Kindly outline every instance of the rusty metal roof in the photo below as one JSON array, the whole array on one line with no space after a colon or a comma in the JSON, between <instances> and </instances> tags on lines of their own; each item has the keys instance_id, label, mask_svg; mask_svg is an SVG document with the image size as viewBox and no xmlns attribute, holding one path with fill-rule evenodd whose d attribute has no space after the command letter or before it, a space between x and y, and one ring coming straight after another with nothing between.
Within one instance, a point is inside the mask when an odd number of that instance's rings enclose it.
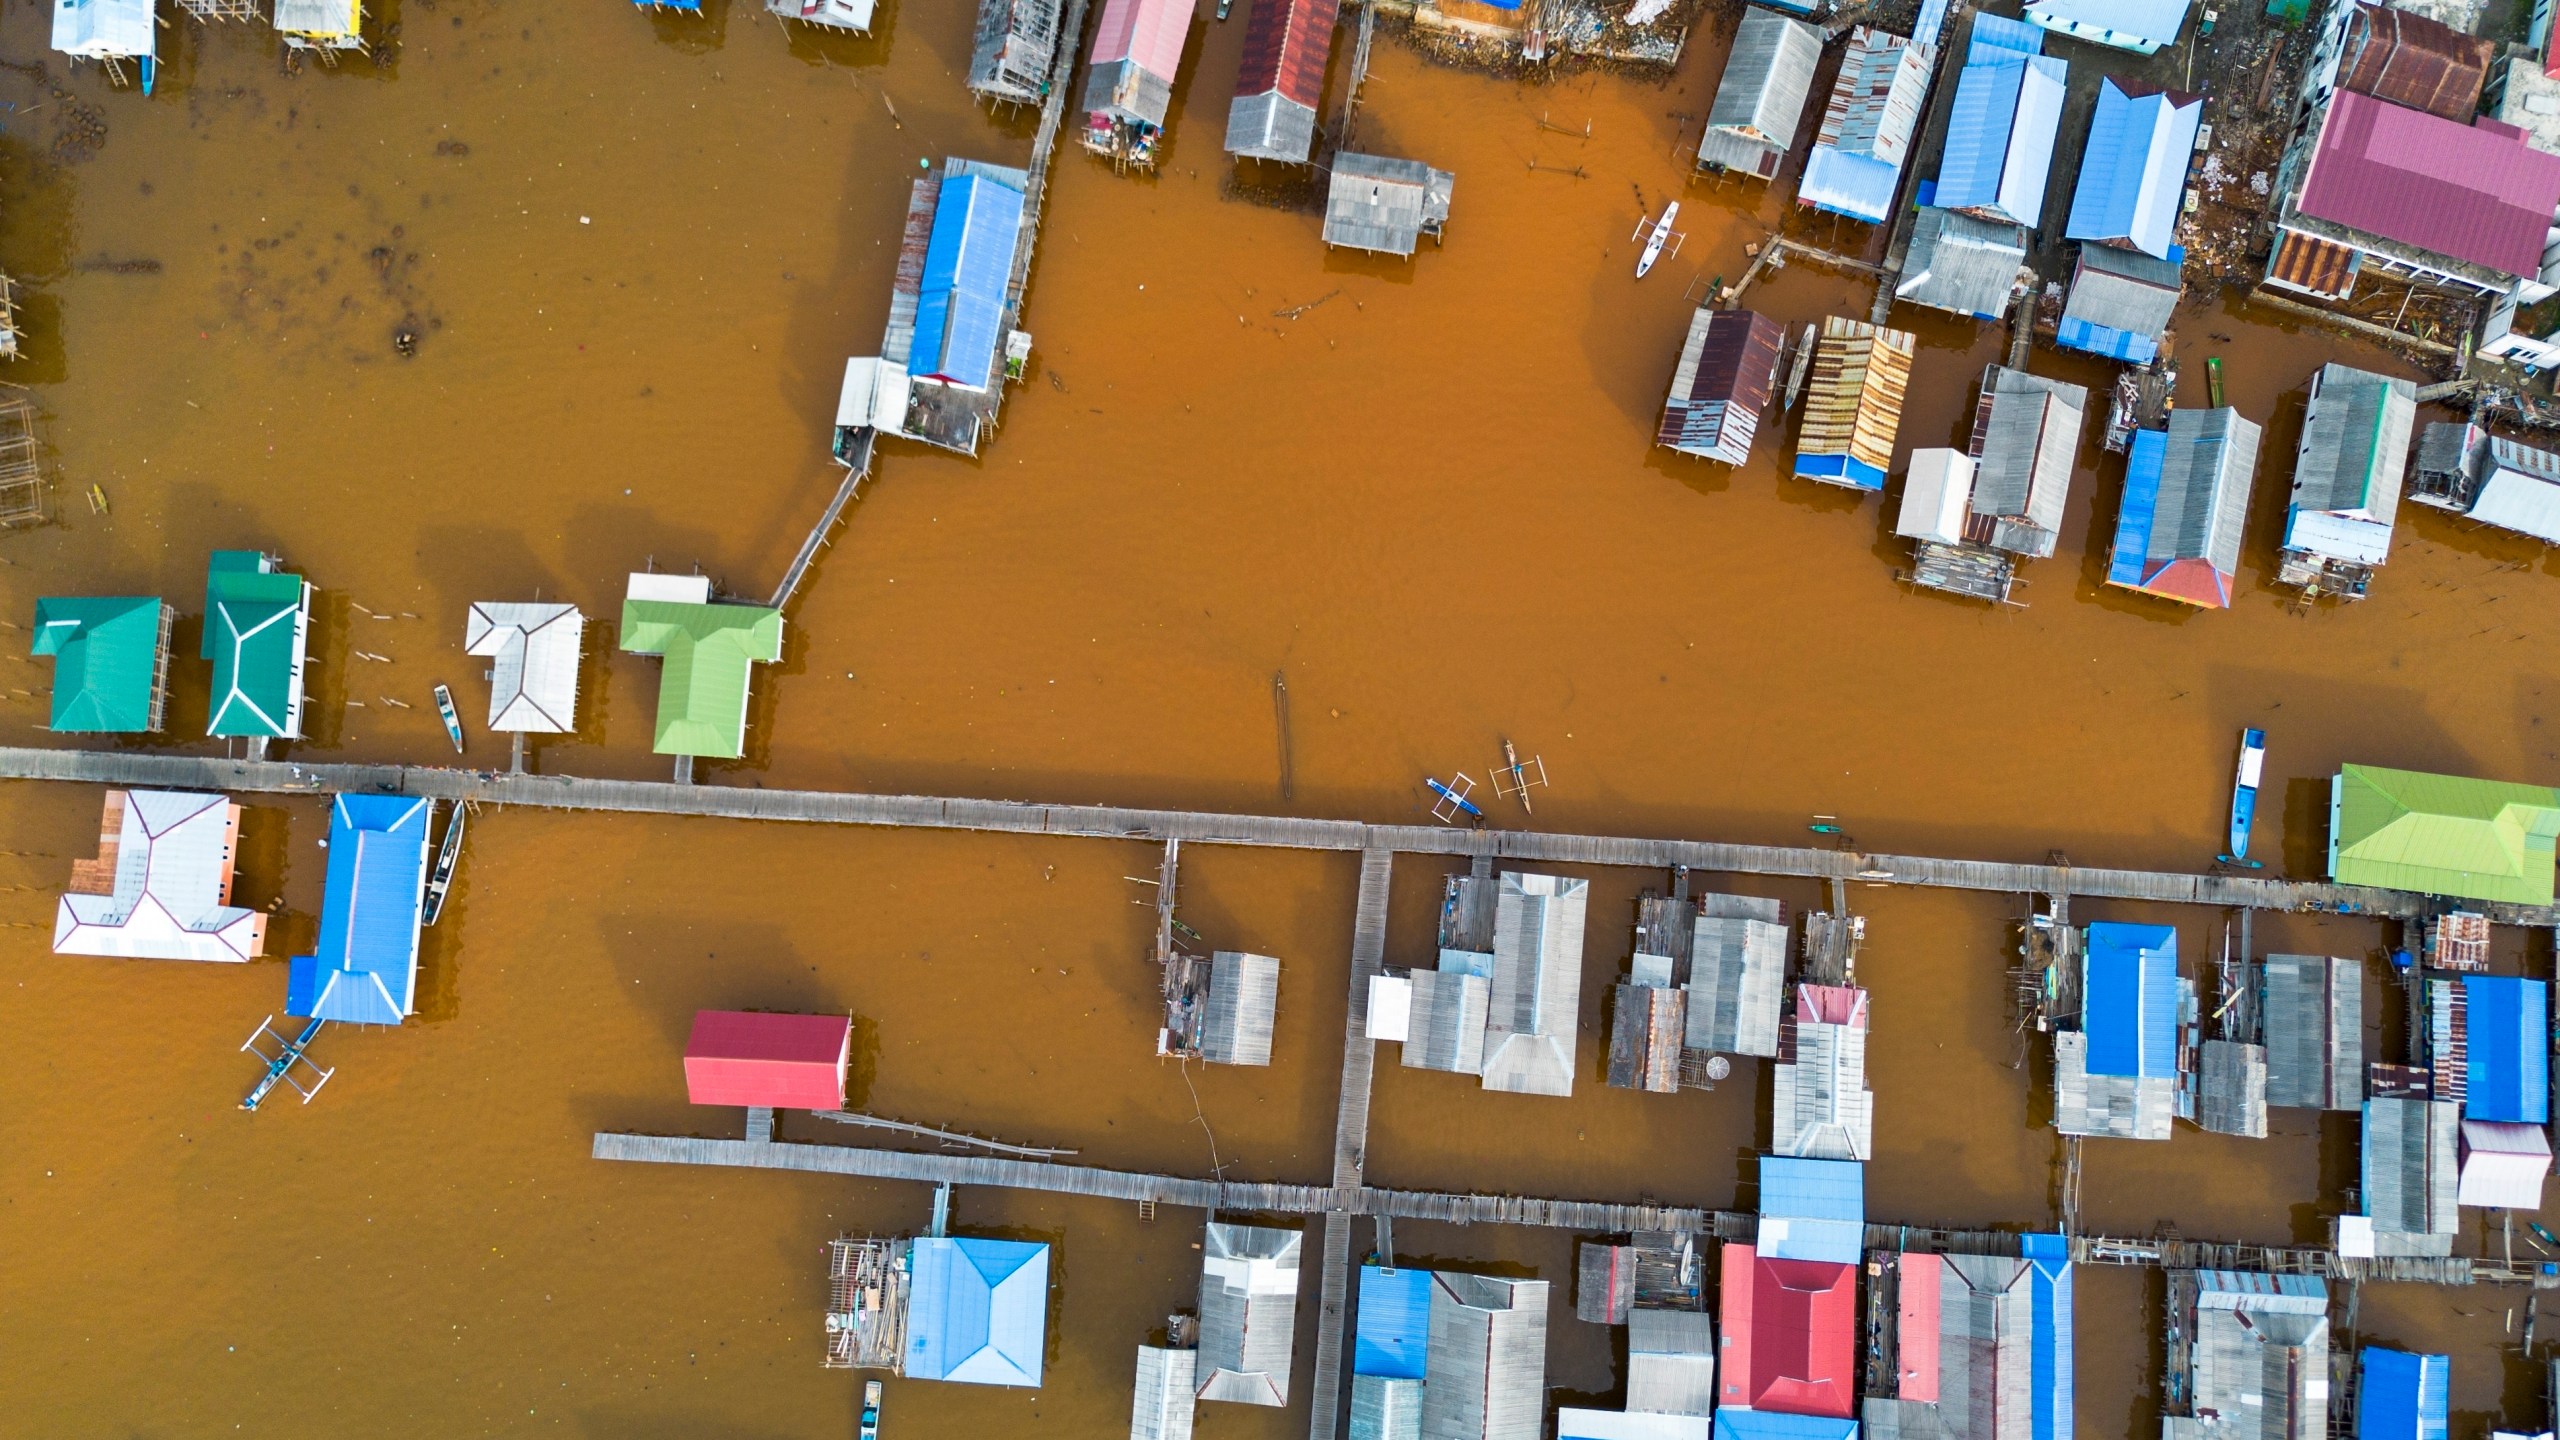
<instances>
[{"instance_id":1,"label":"rusty metal roof","mask_svg":"<svg viewBox=\"0 0 2560 1440\"><path fill-rule=\"evenodd\" d=\"M2352 248L2300 231L2281 228L2267 277L2274 283L2325 298L2343 298L2353 285L2356 269L2356 253Z\"/></svg>"},{"instance_id":2,"label":"rusty metal roof","mask_svg":"<svg viewBox=\"0 0 2560 1440\"><path fill-rule=\"evenodd\" d=\"M2465 124L2476 113L2496 47L2488 40L2463 33L2422 15L2373 3L2357 4L2346 23L2336 82L2342 87Z\"/></svg>"}]
</instances>

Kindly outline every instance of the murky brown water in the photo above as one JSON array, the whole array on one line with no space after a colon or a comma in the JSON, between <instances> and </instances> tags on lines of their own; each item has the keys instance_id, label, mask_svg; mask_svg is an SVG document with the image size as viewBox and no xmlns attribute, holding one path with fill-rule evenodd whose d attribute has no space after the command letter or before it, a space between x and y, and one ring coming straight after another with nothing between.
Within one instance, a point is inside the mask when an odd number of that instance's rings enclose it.
<instances>
[{"instance_id":1,"label":"murky brown water","mask_svg":"<svg viewBox=\"0 0 2560 1440\"><path fill-rule=\"evenodd\" d=\"M1458 172L1449 241L1408 266L1327 257L1311 214L1228 198L1218 141L1242 23L1204 25L1164 175L1063 164L1027 315L1042 365L980 463L896 447L794 610L785 665L760 681L751 760L709 780L1414 818L1421 773L1485 767L1505 734L1548 759L1541 825L1785 842L1812 812L1840 813L1868 848L2192 867L2216 849L2235 728L2266 724L2280 793L2260 836L2294 874L2316 867L2318 779L2342 759L2543 777L2552 561L2522 543L2414 514L2368 602L2299 615L2268 590L2285 463L2262 473L2240 607L2198 617L2098 590L2120 469L2091 451L2060 557L2027 569L2029 609L1999 613L1901 590L1881 509L1775 476L1778 445L1733 475L1647 448L1695 276L1737 275L1777 201L1683 185L1675 114L1704 112L1724 43L1708 34L1668 83L1588 75L1533 87L1435 68L1382 43L1357 139ZM0 1008L0 1267L11 1398L50 1435L437 1433L798 1436L849 1432L856 1386L817 1367L822 1241L841 1229L921 1225L925 1193L805 1177L613 1168L585 1158L594 1129L722 1129L682 1103L676 1053L697 1006L849 1008L864 1022L862 1104L1146 1166L1292 1179L1325 1175L1354 873L1350 858L1193 853L1184 917L1212 941L1287 957L1279 1056L1259 1073L1175 1071L1154 1060L1139 847L490 813L428 956L422 1019L397 1033L329 1035L337 1076L318 1104L243 1116L241 1036L282 1000L280 963L230 970L51 958L42 927L97 818L95 792L19 787L5 794L12 1003ZM309 755L433 759L432 682L480 695L457 641L466 602L541 591L613 615L627 569L700 565L740 592L768 587L836 478L824 442L843 356L876 346L907 182L919 157L1022 158L1028 135L964 104L968 6L892 6L880 42L795 41L743 0L691 31L607 4L534 8L402 0L397 64L285 74L266 31L176 29L159 99L1 73L0 265L19 278L68 517L0 547L0 614L48 593L159 592L194 610L208 547L276 548L324 590ZM1976 1224L2048 1220L2054 1140L2005 1013L2006 906L1990 899L1870 891L1879 1216ZM1387 1054L1370 1153L1378 1181L1731 1203L1765 1120L1757 1066L1713 1094L1497 1100ZM1131 1346L1194 1291L1193 1217L986 1192L961 1197L958 1222L1056 1241L1052 1371L1038 1396L893 1383L893 1433L1110 1435L1125 1417ZM2092 1147L2092 1224L2308 1239L2352 1172L2351 1134L2288 1117L2276 1139ZM2157 1288L2140 1275L2083 1272L2080 1424L2099 1437L2149 1433ZM2191 377L2210 349L2281 457L2319 359L2390 360L2207 304L2181 322ZM2457 1350L2456 1408L2527 1418L2535 1382L2493 1362L2504 1299L2375 1289L2367 1332ZM600 661L584 734L542 752L552 770L653 777L654 663ZM319 896L317 803L254 804L244 893L284 904L271 949L306 943ZM1997 336L1926 321L1905 445L1952 438ZM1411 1226L1405 1253L1569 1272L1566 1237ZM1598 873L1584 997L1594 1036L1641 876ZM1753 294L1783 320L1865 311L1867 289L1799 266ZM1630 278L1635 212L1681 192L1688 248L1641 287ZM1568 1393L1612 1388L1611 1337L1562 1318L1550 1381ZM1436 872L1399 866L1392 957L1426 952ZM2261 945L2368 951L2373 926L2265 920ZM1296 798L1281 805L1270 684L1283 669L1292 696ZM1218 1435L1295 1433L1304 1411L1215 1409ZM48 676L18 661L5 701L34 739ZM0 13L0 52L34 61L46 11ZM201 728L201 683L173 706L173 733ZM2037 368L2095 384L2103 369L2038 354Z\"/></svg>"}]
</instances>

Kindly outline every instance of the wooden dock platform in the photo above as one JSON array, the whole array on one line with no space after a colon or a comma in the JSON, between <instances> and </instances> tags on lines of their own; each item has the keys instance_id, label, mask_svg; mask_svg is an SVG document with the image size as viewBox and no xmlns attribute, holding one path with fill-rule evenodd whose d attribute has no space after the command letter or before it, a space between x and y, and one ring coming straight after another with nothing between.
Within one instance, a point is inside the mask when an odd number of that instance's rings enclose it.
<instances>
[{"instance_id":1,"label":"wooden dock platform","mask_svg":"<svg viewBox=\"0 0 2560 1440\"><path fill-rule=\"evenodd\" d=\"M2426 900L2415 893L2240 875L2145 871L1937 858L1659 838L1618 837L1081 805L604 779L435 767L243 760L173 753L0 747L0 778L280 794L377 793L541 808L1125 840L1462 857L1519 864L1557 863L1853 881L1974 891L2411 918L2425 914ZM2479 904L2496 924L2560 927L2560 908Z\"/></svg>"},{"instance_id":2,"label":"wooden dock platform","mask_svg":"<svg viewBox=\"0 0 2560 1440\"><path fill-rule=\"evenodd\" d=\"M1369 1110L1374 1072L1375 1045L1365 1028L1369 983L1382 969L1393 853L1385 850L1362 851L1352 947L1333 1174L1336 1191L1355 1189L1363 1183ZM1334 1440L1339 1426L1344 1385L1342 1343L1349 1324L1352 1217L1329 1211L1323 1221L1323 1256L1319 1282L1319 1309L1310 1424L1310 1440Z\"/></svg>"}]
</instances>

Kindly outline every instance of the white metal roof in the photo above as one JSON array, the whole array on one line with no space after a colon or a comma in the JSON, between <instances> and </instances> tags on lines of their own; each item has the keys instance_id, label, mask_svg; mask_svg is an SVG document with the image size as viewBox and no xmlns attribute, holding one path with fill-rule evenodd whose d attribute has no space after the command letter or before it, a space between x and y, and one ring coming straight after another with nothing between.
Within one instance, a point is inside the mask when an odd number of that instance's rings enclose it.
<instances>
[{"instance_id":1,"label":"white metal roof","mask_svg":"<svg viewBox=\"0 0 2560 1440\"><path fill-rule=\"evenodd\" d=\"M2544 1180L2552 1171L2552 1150L2539 1125L2465 1120L2460 1127L2465 1152L2460 1169L2458 1199L2460 1205L2535 1211L2541 1207Z\"/></svg>"},{"instance_id":2,"label":"white metal roof","mask_svg":"<svg viewBox=\"0 0 2560 1440\"><path fill-rule=\"evenodd\" d=\"M259 952L265 916L227 903L226 882L234 843L228 798L220 794L136 790L127 792L116 847L112 894L65 894L60 898L53 944L54 953L227 962L247 961Z\"/></svg>"},{"instance_id":3,"label":"white metal roof","mask_svg":"<svg viewBox=\"0 0 2560 1440\"><path fill-rule=\"evenodd\" d=\"M154 53L153 0L56 0L51 48L68 54L91 57L148 57Z\"/></svg>"},{"instance_id":4,"label":"white metal roof","mask_svg":"<svg viewBox=\"0 0 2560 1440\"><path fill-rule=\"evenodd\" d=\"M912 378L902 363L877 357L856 357L848 359L835 422L837 429L873 428L890 435L902 434L912 390Z\"/></svg>"},{"instance_id":5,"label":"white metal roof","mask_svg":"<svg viewBox=\"0 0 2560 1440\"><path fill-rule=\"evenodd\" d=\"M536 602L474 602L469 608L466 631L466 652L493 658L488 726L491 731L565 733L574 731L584 619L576 605Z\"/></svg>"},{"instance_id":6,"label":"white metal roof","mask_svg":"<svg viewBox=\"0 0 2560 1440\"><path fill-rule=\"evenodd\" d=\"M1906 475L1902 502L1894 531L1897 535L1951 544L1962 542L1964 521L1969 508L1975 466L1971 458L1959 450L1944 448L1914 449Z\"/></svg>"},{"instance_id":7,"label":"white metal roof","mask_svg":"<svg viewBox=\"0 0 2560 1440\"><path fill-rule=\"evenodd\" d=\"M1371 977L1368 1000L1366 1031L1370 1040L1403 1042L1408 1039L1413 995L1412 983L1407 977L1380 975Z\"/></svg>"},{"instance_id":8,"label":"white metal roof","mask_svg":"<svg viewBox=\"0 0 2560 1440\"><path fill-rule=\"evenodd\" d=\"M634 601L659 601L700 604L711 603L712 587L708 576L692 574L682 575L651 572L633 572L628 575L627 599Z\"/></svg>"}]
</instances>

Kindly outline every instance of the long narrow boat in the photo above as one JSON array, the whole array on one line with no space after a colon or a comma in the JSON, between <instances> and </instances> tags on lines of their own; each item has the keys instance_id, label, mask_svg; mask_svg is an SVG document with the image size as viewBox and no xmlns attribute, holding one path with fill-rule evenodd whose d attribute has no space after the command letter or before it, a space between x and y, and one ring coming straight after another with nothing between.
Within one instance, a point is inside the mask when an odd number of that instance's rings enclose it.
<instances>
[{"instance_id":1,"label":"long narrow boat","mask_svg":"<svg viewBox=\"0 0 2560 1440\"><path fill-rule=\"evenodd\" d=\"M878 1379L866 1380L859 1429L860 1440L877 1440L883 1385ZM1222 19L1224 8L1222 4L1221 9Z\"/></svg>"},{"instance_id":2,"label":"long narrow boat","mask_svg":"<svg viewBox=\"0 0 2560 1440\"><path fill-rule=\"evenodd\" d=\"M436 923L446 899L458 863L468 811L461 802L455 802L424 895L423 923L430 926Z\"/></svg>"},{"instance_id":3,"label":"long narrow boat","mask_svg":"<svg viewBox=\"0 0 2560 1440\"><path fill-rule=\"evenodd\" d=\"M1634 272L1639 279L1643 278L1663 255L1666 243L1673 237L1672 227L1679 210L1679 202L1675 200L1670 202L1660 220L1649 225L1640 220L1636 233L1645 241Z\"/></svg>"},{"instance_id":4,"label":"long narrow boat","mask_svg":"<svg viewBox=\"0 0 2560 1440\"><path fill-rule=\"evenodd\" d=\"M2228 863L2246 863L2265 751L2265 735L2261 729L2249 728L2244 731L2230 810L2229 852L2221 858Z\"/></svg>"},{"instance_id":5,"label":"long narrow boat","mask_svg":"<svg viewBox=\"0 0 2560 1440\"><path fill-rule=\"evenodd\" d=\"M459 754L464 752L464 738L462 728L450 691L446 685L439 683L432 688L438 711L455 751Z\"/></svg>"}]
</instances>

